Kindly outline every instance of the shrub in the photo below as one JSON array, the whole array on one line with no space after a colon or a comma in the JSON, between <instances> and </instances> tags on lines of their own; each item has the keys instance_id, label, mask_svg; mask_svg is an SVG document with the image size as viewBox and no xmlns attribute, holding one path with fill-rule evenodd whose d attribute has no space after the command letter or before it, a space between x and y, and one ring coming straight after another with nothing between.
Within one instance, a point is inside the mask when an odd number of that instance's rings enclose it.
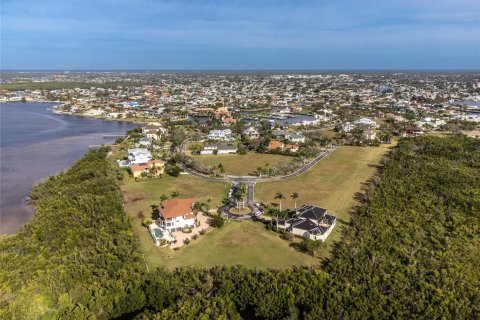
<instances>
[{"instance_id":1,"label":"shrub","mask_svg":"<svg viewBox=\"0 0 480 320\"><path fill-rule=\"evenodd\" d=\"M295 248L301 252L309 254L316 257L316 253L320 247L321 247L322 243L321 241L316 241L308 239L303 239L301 242L295 245Z\"/></svg>"},{"instance_id":2,"label":"shrub","mask_svg":"<svg viewBox=\"0 0 480 320\"><path fill-rule=\"evenodd\" d=\"M193 230L189 227L184 227L182 230L183 233L191 233L192 231Z\"/></svg>"},{"instance_id":3,"label":"shrub","mask_svg":"<svg viewBox=\"0 0 480 320\"><path fill-rule=\"evenodd\" d=\"M144 227L148 227L151 223L152 225L152 219L146 219L144 220L143 220L142 224Z\"/></svg>"},{"instance_id":4,"label":"shrub","mask_svg":"<svg viewBox=\"0 0 480 320\"><path fill-rule=\"evenodd\" d=\"M217 228L221 228L223 226L224 222L224 218L219 215L213 217L210 223L211 226Z\"/></svg>"},{"instance_id":5,"label":"shrub","mask_svg":"<svg viewBox=\"0 0 480 320\"><path fill-rule=\"evenodd\" d=\"M205 229L201 229L203 230L200 230L199 234L201 235L205 235L206 234L206 230Z\"/></svg>"},{"instance_id":6,"label":"shrub","mask_svg":"<svg viewBox=\"0 0 480 320\"><path fill-rule=\"evenodd\" d=\"M184 239L183 243L186 245L188 245L190 242L191 241L187 238L188 239Z\"/></svg>"},{"instance_id":7,"label":"shrub","mask_svg":"<svg viewBox=\"0 0 480 320\"><path fill-rule=\"evenodd\" d=\"M198 234L196 234L192 236L192 240L194 240L198 239Z\"/></svg>"},{"instance_id":8,"label":"shrub","mask_svg":"<svg viewBox=\"0 0 480 320\"><path fill-rule=\"evenodd\" d=\"M294 238L294 234L293 234L289 232L285 232L280 236L285 240L286 240L290 242L292 242Z\"/></svg>"}]
</instances>

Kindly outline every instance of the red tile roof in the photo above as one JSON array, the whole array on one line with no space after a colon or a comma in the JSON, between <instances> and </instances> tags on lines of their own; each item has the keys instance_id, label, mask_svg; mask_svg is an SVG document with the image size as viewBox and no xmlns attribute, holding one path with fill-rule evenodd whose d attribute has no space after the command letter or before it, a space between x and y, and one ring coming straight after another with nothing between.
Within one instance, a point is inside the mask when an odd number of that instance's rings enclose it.
<instances>
[{"instance_id":1,"label":"red tile roof","mask_svg":"<svg viewBox=\"0 0 480 320\"><path fill-rule=\"evenodd\" d=\"M283 149L285 146L285 144L281 142L276 140L271 140L267 148L270 151L278 149Z\"/></svg>"},{"instance_id":2,"label":"red tile roof","mask_svg":"<svg viewBox=\"0 0 480 320\"><path fill-rule=\"evenodd\" d=\"M192 206L195 200L191 198L184 199L176 198L175 199L171 199L163 201L159 208L159 211L162 217L167 218L172 218L187 215L192 213Z\"/></svg>"},{"instance_id":3,"label":"red tile roof","mask_svg":"<svg viewBox=\"0 0 480 320\"><path fill-rule=\"evenodd\" d=\"M144 164L133 164L130 166L130 170L133 172L147 170L154 167L155 165L155 168L160 168L164 166L165 164L165 162L161 160L151 160Z\"/></svg>"}]
</instances>

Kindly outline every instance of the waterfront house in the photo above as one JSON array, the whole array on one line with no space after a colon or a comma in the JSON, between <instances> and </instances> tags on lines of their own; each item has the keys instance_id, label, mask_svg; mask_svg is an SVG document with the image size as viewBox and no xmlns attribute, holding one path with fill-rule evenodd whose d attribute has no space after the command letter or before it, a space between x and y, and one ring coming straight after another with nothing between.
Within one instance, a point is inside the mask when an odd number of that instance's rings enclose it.
<instances>
[{"instance_id":1,"label":"waterfront house","mask_svg":"<svg viewBox=\"0 0 480 320\"><path fill-rule=\"evenodd\" d=\"M148 161L152 159L152 156L150 152L145 148L133 148L127 150L128 154L128 159L130 162L130 164L144 164L148 162Z\"/></svg>"},{"instance_id":2,"label":"waterfront house","mask_svg":"<svg viewBox=\"0 0 480 320\"><path fill-rule=\"evenodd\" d=\"M137 146L140 147L147 147L151 145L151 139L148 137L143 137L141 138L140 138L138 143Z\"/></svg>"},{"instance_id":3,"label":"waterfront house","mask_svg":"<svg viewBox=\"0 0 480 320\"><path fill-rule=\"evenodd\" d=\"M186 227L193 228L195 227L195 215L193 211L194 199L190 198L182 199L183 198L167 199L161 203L158 209L160 218L157 220L157 224L162 228L170 232L179 231Z\"/></svg>"},{"instance_id":4,"label":"waterfront house","mask_svg":"<svg viewBox=\"0 0 480 320\"><path fill-rule=\"evenodd\" d=\"M164 173L165 163L164 161L160 160L151 160L146 163L136 164L132 164L129 168L129 169L132 174L133 178L138 178L142 176L142 174L146 175L150 175L156 177L161 175Z\"/></svg>"},{"instance_id":5,"label":"waterfront house","mask_svg":"<svg viewBox=\"0 0 480 320\"><path fill-rule=\"evenodd\" d=\"M148 138L149 138L152 140L156 140L161 138L162 134L166 133L166 129L162 127L149 125L150 126L146 126L142 127L142 134Z\"/></svg>"}]
</instances>

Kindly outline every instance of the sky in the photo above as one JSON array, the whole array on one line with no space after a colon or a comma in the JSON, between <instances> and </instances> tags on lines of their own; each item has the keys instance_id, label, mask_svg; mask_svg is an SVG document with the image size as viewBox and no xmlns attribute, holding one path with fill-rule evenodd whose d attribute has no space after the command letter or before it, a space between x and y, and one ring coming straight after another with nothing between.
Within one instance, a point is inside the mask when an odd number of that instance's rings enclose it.
<instances>
[{"instance_id":1,"label":"sky","mask_svg":"<svg viewBox=\"0 0 480 320\"><path fill-rule=\"evenodd\" d=\"M290 70L385 70L480 69L480 0L326 0L320 1L298 0L294 1L278 0L212 0L206 1L168 0L1 0L1 30L0 69L33 70Z\"/></svg>"}]
</instances>

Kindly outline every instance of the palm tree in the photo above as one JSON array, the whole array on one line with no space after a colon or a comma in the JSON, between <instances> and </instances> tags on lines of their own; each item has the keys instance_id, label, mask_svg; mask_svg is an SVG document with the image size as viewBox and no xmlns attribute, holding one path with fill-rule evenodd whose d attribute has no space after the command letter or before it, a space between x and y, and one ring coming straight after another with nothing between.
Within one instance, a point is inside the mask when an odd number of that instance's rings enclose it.
<instances>
[{"instance_id":1,"label":"palm tree","mask_svg":"<svg viewBox=\"0 0 480 320\"><path fill-rule=\"evenodd\" d=\"M284 195L280 192L277 192L274 198L274 199L278 199L280 200L280 204L279 208L281 212L282 209L282 199L285 199Z\"/></svg>"},{"instance_id":2,"label":"palm tree","mask_svg":"<svg viewBox=\"0 0 480 320\"><path fill-rule=\"evenodd\" d=\"M218 166L218 168L222 176L225 172L225 169L222 163L221 162Z\"/></svg>"},{"instance_id":3,"label":"palm tree","mask_svg":"<svg viewBox=\"0 0 480 320\"><path fill-rule=\"evenodd\" d=\"M195 214L196 217L198 214L198 212L202 211L203 207L203 203L199 202L195 202L193 206L192 205L192 209Z\"/></svg>"},{"instance_id":4,"label":"palm tree","mask_svg":"<svg viewBox=\"0 0 480 320\"><path fill-rule=\"evenodd\" d=\"M299 196L300 195L296 192L293 192L290 197L295 201L295 212L297 208L297 206L296 200Z\"/></svg>"},{"instance_id":5,"label":"palm tree","mask_svg":"<svg viewBox=\"0 0 480 320\"><path fill-rule=\"evenodd\" d=\"M179 196L179 192L175 190L175 192L174 190L171 194L171 198L173 199L178 197Z\"/></svg>"},{"instance_id":6,"label":"palm tree","mask_svg":"<svg viewBox=\"0 0 480 320\"><path fill-rule=\"evenodd\" d=\"M282 209L281 207L282 201L282 199L285 199L284 195L280 192L277 192L275 196L275 199L279 199L280 201L279 210L281 213ZM278 212L277 210L276 226L277 232L278 230Z\"/></svg>"}]
</instances>

